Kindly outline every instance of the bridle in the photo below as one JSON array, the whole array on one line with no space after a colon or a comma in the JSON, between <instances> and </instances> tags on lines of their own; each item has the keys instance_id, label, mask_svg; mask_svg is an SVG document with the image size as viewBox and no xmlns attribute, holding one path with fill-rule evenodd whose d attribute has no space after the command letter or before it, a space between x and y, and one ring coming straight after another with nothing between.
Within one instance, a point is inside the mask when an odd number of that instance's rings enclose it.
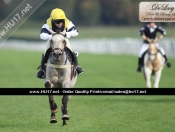
<instances>
[{"instance_id":1,"label":"bridle","mask_svg":"<svg viewBox=\"0 0 175 132\"><path fill-rule=\"evenodd\" d=\"M151 61L155 61L157 57L158 51L157 49L156 53L150 53L148 49L149 59ZM151 57L149 56L155 56L153 60L149 58Z\"/></svg>"},{"instance_id":2,"label":"bridle","mask_svg":"<svg viewBox=\"0 0 175 132\"><path fill-rule=\"evenodd\" d=\"M153 55L156 56L158 52L157 52L154 54L148 52L149 55Z\"/></svg>"},{"instance_id":3,"label":"bridle","mask_svg":"<svg viewBox=\"0 0 175 132\"><path fill-rule=\"evenodd\" d=\"M155 56L154 59L155 60L150 59L150 57L149 58L150 61L153 61L156 60L158 51L158 48L156 52L157 53L150 53L148 48L148 52L149 56L154 56ZM147 39L147 40L149 43L150 46L150 43L154 43L158 41L158 39L156 38L153 40L152 40L148 38ZM156 48L157 48L157 47L156 46Z\"/></svg>"},{"instance_id":4,"label":"bridle","mask_svg":"<svg viewBox=\"0 0 175 132\"><path fill-rule=\"evenodd\" d=\"M68 58L65 50L66 46L66 40L63 40L64 48L62 49L57 47L52 50L50 55L53 55L54 53L54 51L59 50L62 52L58 54L60 55L58 56L62 56L65 51L66 59L66 61L65 59L64 65L56 65L51 62L50 63L52 64L46 64L47 66L55 68L62 68L60 69L65 68L73 67L70 65L66 65ZM58 32L56 34L55 32L52 36L52 37L57 34L63 35ZM53 43L52 39L51 42ZM63 36L65 37L64 34Z\"/></svg>"},{"instance_id":5,"label":"bridle","mask_svg":"<svg viewBox=\"0 0 175 132\"><path fill-rule=\"evenodd\" d=\"M55 48L50 52L53 53L54 53L55 50L60 50L61 52L62 53L58 55L63 55L63 54L65 48L61 49L62 48Z\"/></svg>"},{"instance_id":6,"label":"bridle","mask_svg":"<svg viewBox=\"0 0 175 132\"><path fill-rule=\"evenodd\" d=\"M56 50L60 50L62 54L63 54L63 53L65 50L66 45L66 41L64 39L63 44L64 42L64 48L63 49L59 48L55 48L51 51L54 52ZM57 34L59 34L63 36L64 38L65 36L59 32L57 32L53 34L52 37L56 35ZM52 39L51 42L53 43Z\"/></svg>"}]
</instances>

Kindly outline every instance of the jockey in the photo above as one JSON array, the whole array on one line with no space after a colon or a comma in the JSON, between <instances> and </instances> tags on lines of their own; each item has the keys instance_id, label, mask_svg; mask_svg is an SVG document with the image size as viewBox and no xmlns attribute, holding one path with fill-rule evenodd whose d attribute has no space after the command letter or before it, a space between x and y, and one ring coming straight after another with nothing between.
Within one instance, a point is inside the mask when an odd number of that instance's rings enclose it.
<instances>
[{"instance_id":1,"label":"jockey","mask_svg":"<svg viewBox=\"0 0 175 132\"><path fill-rule=\"evenodd\" d=\"M67 47L71 50L70 44L67 38L69 38L74 37L78 35L78 31L75 26L71 21L66 18L64 11L58 8L51 10L50 18L48 18L42 27L40 35L40 38L43 40L49 40L47 44L46 49L45 56L43 54L42 57L40 68L37 74L38 79L39 78L43 78L44 76L45 71L44 64L44 56L45 58L47 53L49 48L50 48L50 42L52 38L52 34L58 32L59 32L66 37L66 41L67 41L66 47ZM85 71L78 65L77 56L76 58L76 53L73 53L74 57L76 70L78 74L79 75Z\"/></svg>"},{"instance_id":2,"label":"jockey","mask_svg":"<svg viewBox=\"0 0 175 132\"><path fill-rule=\"evenodd\" d=\"M148 23L139 30L139 34L142 36L143 40L143 44L139 53L138 66L137 71L140 72L141 72L141 68L143 67L144 55L145 53L148 49L148 43L146 39L146 38L155 39L156 37L156 33L158 32L162 34L159 37L159 39L163 39L166 34L166 30L165 30L161 27L156 25L155 22L150 22ZM161 48L157 42L157 47L158 49L161 53L165 59L165 63L169 69L170 66L171 68L171 64L169 63L164 50L162 47Z\"/></svg>"}]
</instances>

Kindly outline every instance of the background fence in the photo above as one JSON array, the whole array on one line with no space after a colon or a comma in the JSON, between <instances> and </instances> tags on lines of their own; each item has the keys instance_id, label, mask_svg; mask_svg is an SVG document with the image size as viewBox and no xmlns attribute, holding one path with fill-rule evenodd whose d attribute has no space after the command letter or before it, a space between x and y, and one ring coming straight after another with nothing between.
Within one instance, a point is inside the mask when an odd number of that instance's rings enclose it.
<instances>
[{"instance_id":1,"label":"background fence","mask_svg":"<svg viewBox=\"0 0 175 132\"><path fill-rule=\"evenodd\" d=\"M74 51L82 52L87 53L101 54L105 53L110 54L124 54L135 55L137 56L141 47L142 43L142 40L133 38L111 39L101 38L103 39L70 39L71 46ZM23 50L40 51L45 51L46 41L33 41L13 40L7 40L7 41L0 45L0 48L7 49L19 49ZM171 38L165 38L167 39L160 40L159 43L164 49L168 57L175 57L175 39Z\"/></svg>"}]
</instances>

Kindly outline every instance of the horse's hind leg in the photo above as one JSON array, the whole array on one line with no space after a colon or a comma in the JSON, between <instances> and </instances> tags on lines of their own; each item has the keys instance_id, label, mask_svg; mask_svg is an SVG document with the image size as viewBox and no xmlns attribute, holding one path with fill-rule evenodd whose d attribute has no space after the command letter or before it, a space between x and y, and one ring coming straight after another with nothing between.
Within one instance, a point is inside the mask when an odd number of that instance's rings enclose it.
<instances>
[{"instance_id":1,"label":"horse's hind leg","mask_svg":"<svg viewBox=\"0 0 175 132\"><path fill-rule=\"evenodd\" d=\"M66 120L69 120L69 117L67 113L67 109L68 97L70 96L66 95L63 95L62 102L62 114L63 126L66 125Z\"/></svg>"},{"instance_id":2,"label":"horse's hind leg","mask_svg":"<svg viewBox=\"0 0 175 132\"><path fill-rule=\"evenodd\" d=\"M49 101L51 112L51 116L50 123L56 123L57 122L56 117L54 113L56 113L58 110L57 104L55 102L53 98L53 95L48 95L49 99ZM51 84L48 80L45 84L46 89L47 88L51 88Z\"/></svg>"}]
</instances>

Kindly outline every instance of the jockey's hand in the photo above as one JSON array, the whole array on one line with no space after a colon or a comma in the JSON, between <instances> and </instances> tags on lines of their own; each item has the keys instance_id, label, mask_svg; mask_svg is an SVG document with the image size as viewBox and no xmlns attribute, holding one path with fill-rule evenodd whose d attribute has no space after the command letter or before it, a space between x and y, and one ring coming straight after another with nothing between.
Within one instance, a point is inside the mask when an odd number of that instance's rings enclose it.
<instances>
[{"instance_id":1,"label":"jockey's hand","mask_svg":"<svg viewBox=\"0 0 175 132\"><path fill-rule=\"evenodd\" d=\"M52 35L56 33L57 32L55 32L51 29L50 28L50 32Z\"/></svg>"},{"instance_id":2,"label":"jockey's hand","mask_svg":"<svg viewBox=\"0 0 175 132\"><path fill-rule=\"evenodd\" d=\"M164 37L164 35L160 35L159 38L159 39L163 39Z\"/></svg>"},{"instance_id":3,"label":"jockey's hand","mask_svg":"<svg viewBox=\"0 0 175 132\"><path fill-rule=\"evenodd\" d=\"M59 33L62 34L64 36L66 36L66 31L65 30L62 32Z\"/></svg>"}]
</instances>

